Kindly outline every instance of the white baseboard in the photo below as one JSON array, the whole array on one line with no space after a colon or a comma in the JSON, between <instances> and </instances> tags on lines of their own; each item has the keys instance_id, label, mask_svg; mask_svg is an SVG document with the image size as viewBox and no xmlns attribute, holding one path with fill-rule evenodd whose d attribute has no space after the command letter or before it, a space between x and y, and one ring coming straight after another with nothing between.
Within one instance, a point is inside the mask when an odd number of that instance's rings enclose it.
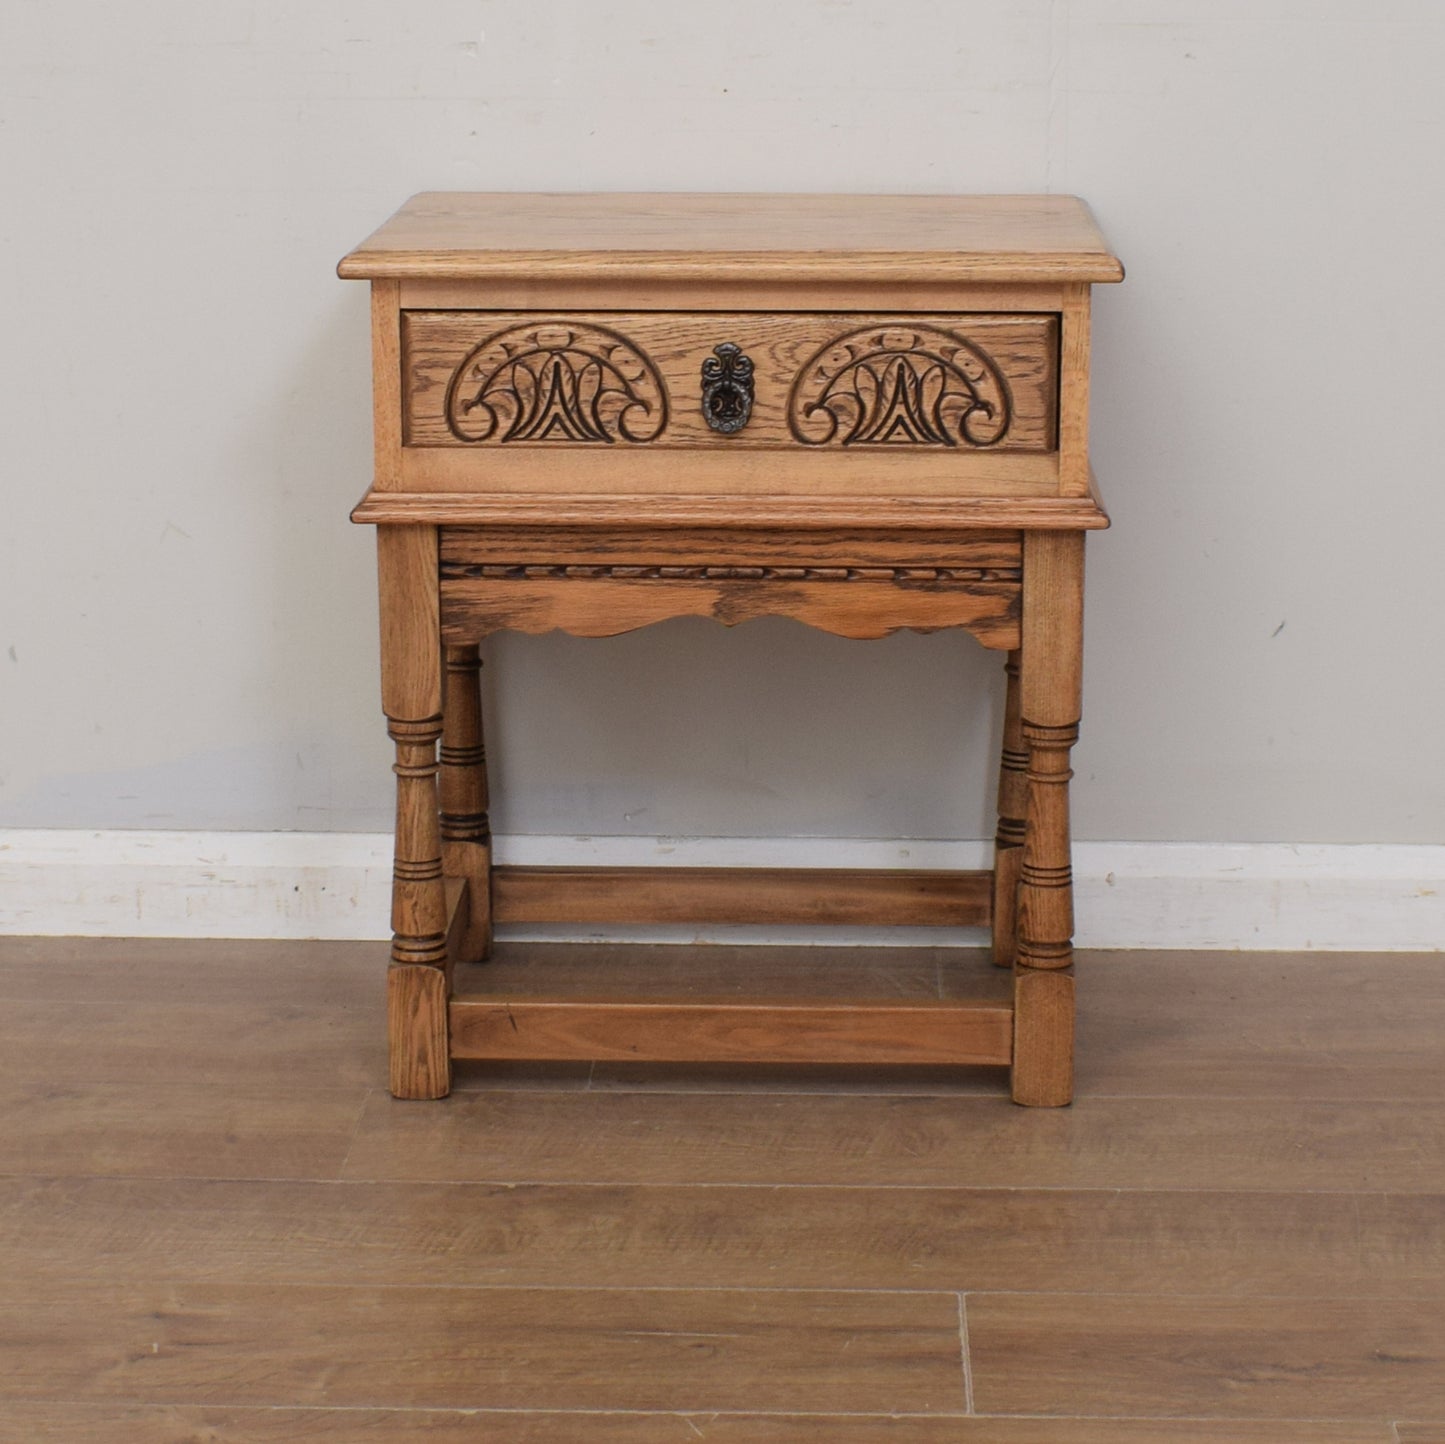
<instances>
[{"instance_id":1,"label":"white baseboard","mask_svg":"<svg viewBox=\"0 0 1445 1444\"><path fill-rule=\"evenodd\" d=\"M88 936L377 939L387 934L391 838L383 834L0 830L0 933ZM1074 847L1078 944L1087 948L1428 951L1445 949L1445 846L1081 843ZM497 839L497 858L502 863L547 864L976 868L989 864L988 843L851 839L669 839L622 837L503 836ZM974 930L774 928L678 927L510 929L507 936L547 939L608 938L639 941L844 942L877 946L919 941L978 942L983 936Z\"/></svg>"}]
</instances>

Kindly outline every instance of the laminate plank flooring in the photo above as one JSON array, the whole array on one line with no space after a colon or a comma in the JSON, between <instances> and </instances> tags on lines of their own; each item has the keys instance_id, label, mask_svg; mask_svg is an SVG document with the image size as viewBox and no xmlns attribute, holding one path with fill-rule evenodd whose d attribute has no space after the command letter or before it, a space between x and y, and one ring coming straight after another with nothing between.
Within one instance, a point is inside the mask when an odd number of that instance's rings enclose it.
<instances>
[{"instance_id":1,"label":"laminate plank flooring","mask_svg":"<svg viewBox=\"0 0 1445 1444\"><path fill-rule=\"evenodd\" d=\"M541 1412L287 1408L275 1409L13 1403L0 1418L0 1444L266 1444L395 1444L401 1440L432 1444L640 1444L860 1444L1396 1444L1388 1425L1269 1422L1005 1419L966 1417L725 1414L721 1413ZM1402 1444L1438 1444L1445 1434L1401 1434Z\"/></svg>"},{"instance_id":2,"label":"laminate plank flooring","mask_svg":"<svg viewBox=\"0 0 1445 1444\"><path fill-rule=\"evenodd\" d=\"M952 1295L808 1291L534 1289L438 1287L342 1288L333 1286L139 1283L46 1285L11 1300L22 1327L0 1332L0 1398L37 1398L53 1392L68 1400L272 1403L353 1406L489 1408L772 1410L883 1412L900 1409L957 1413L965 1406L956 1299Z\"/></svg>"},{"instance_id":3,"label":"laminate plank flooring","mask_svg":"<svg viewBox=\"0 0 1445 1444\"><path fill-rule=\"evenodd\" d=\"M1325 1277L1333 1298L1445 1299L1445 1195L935 1188L923 1189L719 1186L410 1184L72 1177L0 1179L0 1279L40 1268L49 1279L84 1281L102 1255L111 1279L325 1284L567 1287L582 1278L595 1287L809 1289L992 1291L1050 1291L1063 1279L1087 1292L1315 1298Z\"/></svg>"},{"instance_id":4,"label":"laminate plank flooring","mask_svg":"<svg viewBox=\"0 0 1445 1444\"><path fill-rule=\"evenodd\" d=\"M470 1065L448 1102L398 1104L383 1092L382 945L0 938L0 1444L389 1439L753 1444L1063 1444L1445 1443L1445 978L1445 958L1323 955L1097 954L1081 956L1080 1095L1072 1110L1033 1113L1008 1104L1002 1071ZM600 961L619 990L983 997L1006 982L976 953L945 951L512 947L464 976L467 990L587 991Z\"/></svg>"},{"instance_id":5,"label":"laminate plank flooring","mask_svg":"<svg viewBox=\"0 0 1445 1444\"><path fill-rule=\"evenodd\" d=\"M1148 1415L1360 1418L1425 1413L1445 1402L1445 1301L1311 1299L1303 1308L1298 1301L1037 1294L979 1294L967 1300L974 1397L982 1413L1083 1415L1122 1412Z\"/></svg>"},{"instance_id":6,"label":"laminate plank flooring","mask_svg":"<svg viewBox=\"0 0 1445 1444\"><path fill-rule=\"evenodd\" d=\"M1298 1102L1288 1099L1082 1098L1068 1110L1017 1110L1004 1097L760 1094L743 1088L706 1094L587 1092L571 1098L552 1093L469 1093L419 1117L415 1107L374 1093L368 1101L342 1176L358 1179L444 1179L496 1182L643 1182L659 1184L833 1185L1328 1191L1445 1191L1445 1110L1402 1103Z\"/></svg>"}]
</instances>

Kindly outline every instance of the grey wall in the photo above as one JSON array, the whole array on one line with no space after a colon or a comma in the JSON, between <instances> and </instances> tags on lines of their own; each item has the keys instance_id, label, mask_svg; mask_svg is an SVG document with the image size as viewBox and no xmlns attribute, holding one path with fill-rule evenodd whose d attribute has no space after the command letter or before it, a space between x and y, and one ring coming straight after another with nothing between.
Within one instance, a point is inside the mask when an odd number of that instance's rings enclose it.
<instances>
[{"instance_id":1,"label":"grey wall","mask_svg":"<svg viewBox=\"0 0 1445 1444\"><path fill-rule=\"evenodd\" d=\"M726 8L672 3L231 3L6 4L0 41L0 247L6 281L1 326L0 825L230 829L380 829L389 825L388 755L377 702L371 536L344 520L369 473L365 288L333 280L334 261L412 191L434 188L1070 191L1087 196L1130 272L1096 304L1095 458L1117 526L1091 543L1085 735L1077 756L1077 834L1092 839L1441 841L1445 696L1445 472L1440 457L1445 6L1409 0L736 0ZM529 832L984 836L999 664L964 638L943 635L851 644L771 621L733 631L681 621L612 642L504 637L491 648L500 827Z\"/></svg>"}]
</instances>

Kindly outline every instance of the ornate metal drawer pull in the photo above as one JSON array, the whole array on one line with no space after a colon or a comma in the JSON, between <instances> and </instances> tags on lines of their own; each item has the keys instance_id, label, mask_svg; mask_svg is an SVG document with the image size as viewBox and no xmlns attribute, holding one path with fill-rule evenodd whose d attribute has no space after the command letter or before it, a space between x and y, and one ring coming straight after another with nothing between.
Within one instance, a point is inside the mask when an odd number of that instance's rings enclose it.
<instances>
[{"instance_id":1,"label":"ornate metal drawer pull","mask_svg":"<svg viewBox=\"0 0 1445 1444\"><path fill-rule=\"evenodd\" d=\"M702 411L709 427L723 434L732 434L741 430L750 418L754 394L754 363L734 342L724 342L714 347L714 355L705 359L702 364Z\"/></svg>"}]
</instances>

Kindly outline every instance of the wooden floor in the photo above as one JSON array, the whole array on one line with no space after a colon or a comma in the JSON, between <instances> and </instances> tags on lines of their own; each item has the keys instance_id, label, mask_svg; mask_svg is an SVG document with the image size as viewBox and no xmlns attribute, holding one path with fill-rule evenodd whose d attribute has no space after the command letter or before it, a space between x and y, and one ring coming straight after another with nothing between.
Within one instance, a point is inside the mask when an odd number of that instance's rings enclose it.
<instances>
[{"instance_id":1,"label":"wooden floor","mask_svg":"<svg viewBox=\"0 0 1445 1444\"><path fill-rule=\"evenodd\" d=\"M512 1065L468 1070L446 1103L395 1103L383 1090L382 946L0 939L0 1441L6 1444L427 1440L427 1444L866 1444L1137 1444L1141 1441L1445 1444L1445 957L1114 953L1081 956L1080 1098L1069 1111L1022 1111L1006 1101L1003 1074ZM974 954L716 949L685 953L616 948L604 962L628 991L645 965L672 987L848 990L922 996L977 987L986 965ZM508 949L492 976L585 986L572 949Z\"/></svg>"}]
</instances>

